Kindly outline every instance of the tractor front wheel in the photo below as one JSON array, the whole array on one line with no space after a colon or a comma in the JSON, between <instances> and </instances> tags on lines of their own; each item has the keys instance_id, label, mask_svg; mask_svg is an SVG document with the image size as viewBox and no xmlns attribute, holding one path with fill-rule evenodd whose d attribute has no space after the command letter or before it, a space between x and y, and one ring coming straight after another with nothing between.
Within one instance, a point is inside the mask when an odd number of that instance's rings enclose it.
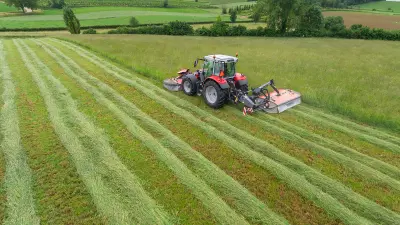
<instances>
[{"instance_id":1,"label":"tractor front wheel","mask_svg":"<svg viewBox=\"0 0 400 225\"><path fill-rule=\"evenodd\" d=\"M226 102L227 96L228 96L226 91L221 88L216 82L210 80L205 83L203 91L203 96L207 105L215 109L221 108L224 104Z\"/></svg>"},{"instance_id":2,"label":"tractor front wheel","mask_svg":"<svg viewBox=\"0 0 400 225\"><path fill-rule=\"evenodd\" d=\"M182 89L185 94L189 96L191 96L195 95L197 91L196 87L196 83L195 85L190 78L186 77L185 77L182 82Z\"/></svg>"}]
</instances>

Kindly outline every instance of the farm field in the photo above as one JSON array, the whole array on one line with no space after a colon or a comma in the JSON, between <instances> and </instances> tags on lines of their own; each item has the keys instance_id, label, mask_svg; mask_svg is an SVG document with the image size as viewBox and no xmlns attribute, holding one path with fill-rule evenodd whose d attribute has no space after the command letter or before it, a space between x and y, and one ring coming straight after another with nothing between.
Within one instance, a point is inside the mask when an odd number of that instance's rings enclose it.
<instances>
[{"instance_id":1,"label":"farm field","mask_svg":"<svg viewBox=\"0 0 400 225\"><path fill-rule=\"evenodd\" d=\"M127 41L126 36L108 36L109 49L94 48L105 36L92 36L91 48L103 53L99 54L73 43L53 38L0 39L1 142L0 167L0 222L30 224L132 224L321 224L396 224L400 219L400 135L395 132L359 124L348 118L305 104L279 115L256 114L245 118L237 107L229 106L217 111L209 108L199 99L165 91L159 81L140 75L128 68L140 64L149 69L147 73L161 78L173 75L173 66L184 66L175 62L177 54L169 50L173 45L163 45L169 60L153 53L167 65L162 66L137 59L135 55L146 56L150 49L136 49L129 60L118 53L118 48ZM241 70L247 72L249 62L245 42L239 38L228 41L224 39L211 39L204 51L214 49L213 44L230 43L224 50L228 52L240 41L245 44L239 47ZM303 92L306 100L316 106L311 88L301 89L301 80L284 76L275 78L279 86L287 85ZM300 48L305 45L314 46L322 40L307 39L307 43L293 43L288 39L280 39L283 45ZM136 40L157 43L151 36L140 37L131 38L131 47L138 46ZM268 46L270 58L264 60L274 65L274 58L284 58ZM75 36L70 39L89 46L88 36ZM252 73L250 82L260 84L256 79L268 76ZM268 78L278 71L278 67L269 66ZM341 40L331 40L327 45L335 43L349 49ZM187 37L178 37L187 39L181 50L193 43ZM352 42L348 44L362 49L362 42ZM106 54L121 64L104 59L102 54ZM262 40L278 45L279 39ZM183 55L182 64L193 55ZM393 42L379 42L389 48ZM280 68L290 68L289 64L281 64ZM260 39L252 39L253 44L259 44ZM374 48L374 42L370 42L367 49ZM167 41L177 37L162 37ZM265 64L260 64L258 70L265 68ZM197 51L195 57L205 53ZM349 83L352 76L346 76ZM203 40L192 37L197 42ZM393 86L398 81L392 79ZM306 54L315 54L312 50Z\"/></svg>"},{"instance_id":2,"label":"farm field","mask_svg":"<svg viewBox=\"0 0 400 225\"><path fill-rule=\"evenodd\" d=\"M400 2L386 1L377 1L375 2L371 2L363 4L357 5L355 7L360 9L367 10L371 10L375 9L375 11L380 12L385 12L389 14L392 13L400 13Z\"/></svg>"},{"instance_id":3,"label":"farm field","mask_svg":"<svg viewBox=\"0 0 400 225\"><path fill-rule=\"evenodd\" d=\"M190 22L214 22L219 14L219 11L217 12L208 11L200 9L173 9L151 8L135 8L125 7L121 8L111 7L96 7L92 8L84 8L76 10L76 14L82 26L117 25L128 25L130 17L135 16L141 24L156 23L165 23L176 20ZM61 10L46 10L43 15L37 15L4 17L0 17L0 27L9 28L40 28L61 27L65 27ZM221 19L228 21L230 17L225 15Z\"/></svg>"},{"instance_id":4,"label":"farm field","mask_svg":"<svg viewBox=\"0 0 400 225\"><path fill-rule=\"evenodd\" d=\"M361 24L368 27L373 28L380 28L390 30L400 30L400 15L393 15L377 14L360 12L342 11L327 11L322 13L325 17L330 16L342 16L344 20L345 26L349 27L354 24Z\"/></svg>"},{"instance_id":5,"label":"farm field","mask_svg":"<svg viewBox=\"0 0 400 225\"><path fill-rule=\"evenodd\" d=\"M391 59L398 57L398 50L400 46L398 42L330 39L255 38L237 37L214 38L204 37L179 37L140 35L130 36L114 36L104 35L86 36L82 35L66 37L114 59L129 67L150 75L159 81L174 75L179 68L191 66L194 58L209 54L216 49L221 53L234 55L237 51L240 56L239 70L249 75L250 84L259 85L273 77L280 87L288 86L305 94L304 101L332 112L337 112L366 123L384 127L389 127L398 132L400 131L400 117L399 92L397 87L400 82L396 72L400 67L399 62ZM340 84L332 88L332 84Z\"/></svg>"}]
</instances>

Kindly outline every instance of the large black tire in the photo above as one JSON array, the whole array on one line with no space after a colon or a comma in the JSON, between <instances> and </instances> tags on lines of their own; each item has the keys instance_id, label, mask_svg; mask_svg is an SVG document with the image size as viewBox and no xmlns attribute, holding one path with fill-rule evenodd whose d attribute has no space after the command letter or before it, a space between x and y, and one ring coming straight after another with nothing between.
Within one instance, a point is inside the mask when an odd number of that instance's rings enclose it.
<instances>
[{"instance_id":1,"label":"large black tire","mask_svg":"<svg viewBox=\"0 0 400 225\"><path fill-rule=\"evenodd\" d=\"M184 79L183 77L182 84L182 89L185 94L189 96L192 96L196 94L197 92L197 87L195 83L193 83L191 79L187 77L185 77Z\"/></svg>"},{"instance_id":2,"label":"large black tire","mask_svg":"<svg viewBox=\"0 0 400 225\"><path fill-rule=\"evenodd\" d=\"M215 81L210 80L205 83L203 91L203 95L204 99L207 104L208 105L213 108L216 109L223 107L226 101L228 96L227 91L222 89Z\"/></svg>"}]
</instances>

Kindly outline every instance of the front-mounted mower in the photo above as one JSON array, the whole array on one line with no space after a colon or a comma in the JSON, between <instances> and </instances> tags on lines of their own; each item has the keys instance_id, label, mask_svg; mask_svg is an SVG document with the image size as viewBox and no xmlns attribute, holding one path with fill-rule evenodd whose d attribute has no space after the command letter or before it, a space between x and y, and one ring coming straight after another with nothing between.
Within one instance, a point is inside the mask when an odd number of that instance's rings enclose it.
<instances>
[{"instance_id":1,"label":"front-mounted mower","mask_svg":"<svg viewBox=\"0 0 400 225\"><path fill-rule=\"evenodd\" d=\"M216 109L221 108L226 102L230 101L236 104L243 103L244 105L243 113L245 114L261 110L270 113L280 113L301 103L301 94L289 89L276 89L273 79L261 86L248 91L248 81L245 75L236 72L236 65L238 61L237 54L236 57L216 54L218 55L208 55L201 59L197 59L194 63L194 67L198 66L199 61L203 61L203 67L192 74L189 69L183 69L178 72L179 76L164 81L164 87L172 91L182 91L187 95L191 96L196 95L202 96L207 104L211 107ZM268 89L269 86L273 89L270 93Z\"/></svg>"}]
</instances>

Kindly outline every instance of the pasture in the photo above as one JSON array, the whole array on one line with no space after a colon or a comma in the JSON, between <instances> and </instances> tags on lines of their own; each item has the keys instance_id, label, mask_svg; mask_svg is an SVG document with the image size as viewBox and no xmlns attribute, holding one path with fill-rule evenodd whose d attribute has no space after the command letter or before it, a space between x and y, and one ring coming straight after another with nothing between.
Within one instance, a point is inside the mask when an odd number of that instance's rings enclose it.
<instances>
[{"instance_id":1,"label":"pasture","mask_svg":"<svg viewBox=\"0 0 400 225\"><path fill-rule=\"evenodd\" d=\"M176 20L188 22L214 22L219 14L219 12L203 10L204 9L174 9L152 8L138 8L124 7L120 8L116 7L96 7L92 8L79 8L75 10L77 18L79 19L82 26L121 25L129 25L129 19L133 16L137 18L141 24L158 23L165 23ZM0 17L0 27L9 28L36 28L65 27L62 15L62 10L46 10L43 14L37 15L26 15L7 17ZM221 18L226 21L229 21L229 16L226 15Z\"/></svg>"},{"instance_id":2,"label":"pasture","mask_svg":"<svg viewBox=\"0 0 400 225\"><path fill-rule=\"evenodd\" d=\"M368 27L373 28L380 28L388 30L400 30L400 15L396 15L376 14L363 12L341 11L326 11L322 13L325 17L330 16L342 16L344 20L345 26L349 27L354 24L361 24Z\"/></svg>"},{"instance_id":3,"label":"pasture","mask_svg":"<svg viewBox=\"0 0 400 225\"><path fill-rule=\"evenodd\" d=\"M399 114L388 112L398 110L398 78L394 72L398 65L396 61L383 61L396 55L397 42L384 42L311 39L217 38L143 36L62 36L81 45L54 38L0 39L1 142L0 167L0 222L31 224L110 224L342 224L396 224L400 219L400 136L396 130ZM239 108L229 105L220 110L212 110L199 99L165 91L160 85L163 78L174 76L175 70L191 64L193 58L214 52L217 45L222 53L240 53L240 70L250 77L250 84L259 84L274 77L279 87L289 87L302 92L306 103L279 115L256 114L244 117ZM381 127L362 125L361 121L371 124L387 121ZM368 94L373 82L380 95ZM350 61L352 55L358 55L357 64ZM352 119L328 110L350 115ZM253 51L263 45L264 51Z\"/></svg>"},{"instance_id":4,"label":"pasture","mask_svg":"<svg viewBox=\"0 0 400 225\"><path fill-rule=\"evenodd\" d=\"M392 13L400 13L400 2L386 1L377 1L375 2L371 2L354 6L357 8L364 10L368 10L378 12L384 12L389 14Z\"/></svg>"}]
</instances>

